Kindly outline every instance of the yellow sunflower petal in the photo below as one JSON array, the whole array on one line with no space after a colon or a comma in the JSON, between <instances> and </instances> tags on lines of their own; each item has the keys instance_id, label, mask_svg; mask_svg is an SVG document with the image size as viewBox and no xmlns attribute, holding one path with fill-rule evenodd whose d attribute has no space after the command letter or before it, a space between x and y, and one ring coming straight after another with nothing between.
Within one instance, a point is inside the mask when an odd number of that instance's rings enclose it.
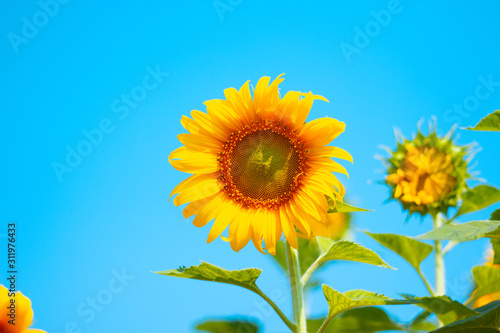
<instances>
[{"instance_id":1,"label":"yellow sunflower petal","mask_svg":"<svg viewBox=\"0 0 500 333\"><path fill-rule=\"evenodd\" d=\"M213 174L195 174L184 180L175 187L172 191L170 195L170 198L174 195L179 193L189 188L197 186L202 182L208 180L216 178L216 174L212 173Z\"/></svg>"},{"instance_id":2,"label":"yellow sunflower petal","mask_svg":"<svg viewBox=\"0 0 500 333\"><path fill-rule=\"evenodd\" d=\"M22 331L26 329L32 324L33 316L33 311L31 305L31 300L25 296L22 292L18 291L16 292L14 297L10 298L8 296L9 292L3 285L0 289L2 293L2 297L0 303L3 303L0 312L2 316L0 319L0 328L5 328L2 332L9 333L16 333ZM11 319L7 315L10 313L7 307L11 304L9 299L14 299L16 308L15 315L15 321L16 325L14 326L7 323L7 321Z\"/></svg>"},{"instance_id":3,"label":"yellow sunflower petal","mask_svg":"<svg viewBox=\"0 0 500 333\"><path fill-rule=\"evenodd\" d=\"M254 94L253 98L254 104L256 107L256 114L258 114L264 110L262 109L265 109L267 105L264 99L264 95L266 91L270 81L270 77L264 77L260 78L255 88Z\"/></svg>"},{"instance_id":4,"label":"yellow sunflower petal","mask_svg":"<svg viewBox=\"0 0 500 333\"><path fill-rule=\"evenodd\" d=\"M214 200L218 193L211 196L198 200L190 202L184 209L183 211L183 215L185 219L198 214L201 213L202 209L213 200Z\"/></svg>"},{"instance_id":5,"label":"yellow sunflower petal","mask_svg":"<svg viewBox=\"0 0 500 333\"><path fill-rule=\"evenodd\" d=\"M305 124L300 131L299 136L305 140L306 144L306 148L312 147L323 146L330 143L332 141L345 130L345 123L332 118L319 118Z\"/></svg>"},{"instance_id":6,"label":"yellow sunflower petal","mask_svg":"<svg viewBox=\"0 0 500 333\"><path fill-rule=\"evenodd\" d=\"M172 166L176 169L183 172L199 174L204 174L213 173L219 170L219 166L215 156L211 154L204 153L182 146L172 152L169 156L169 161Z\"/></svg>"},{"instance_id":7,"label":"yellow sunflower petal","mask_svg":"<svg viewBox=\"0 0 500 333\"><path fill-rule=\"evenodd\" d=\"M245 213L241 213L237 220L233 221L233 222L230 226L229 232L230 238L229 236L231 248L238 253L242 248L246 246L250 240L252 235L249 231L251 223L251 214Z\"/></svg>"},{"instance_id":8,"label":"yellow sunflower petal","mask_svg":"<svg viewBox=\"0 0 500 333\"><path fill-rule=\"evenodd\" d=\"M194 120L184 115L183 115L181 119L181 125L189 132L193 134L200 134L200 125Z\"/></svg>"},{"instance_id":9,"label":"yellow sunflower petal","mask_svg":"<svg viewBox=\"0 0 500 333\"><path fill-rule=\"evenodd\" d=\"M196 124L200 129L198 132L193 134L200 134L211 135L215 138L222 143L227 140L224 134L225 128L220 126L207 114L203 112L196 110L191 111L191 115ZM191 126L194 127L194 125Z\"/></svg>"},{"instance_id":10,"label":"yellow sunflower petal","mask_svg":"<svg viewBox=\"0 0 500 333\"><path fill-rule=\"evenodd\" d=\"M263 236L263 225L264 215L265 214L260 211L256 211L253 218L251 222L252 240L252 241L254 245L261 253L265 254L265 253L262 246Z\"/></svg>"},{"instance_id":11,"label":"yellow sunflower petal","mask_svg":"<svg viewBox=\"0 0 500 333\"><path fill-rule=\"evenodd\" d=\"M300 208L301 207L296 204L294 199L292 199L291 201L290 199L290 204L286 206L289 215L292 219L296 227L302 232L308 236L310 236L311 232L310 226L307 222L308 214L304 214L301 210Z\"/></svg>"},{"instance_id":12,"label":"yellow sunflower petal","mask_svg":"<svg viewBox=\"0 0 500 333\"><path fill-rule=\"evenodd\" d=\"M237 207L231 203L225 203L218 208L218 213L216 217L213 225L210 231L207 239L207 243L209 243L216 239L233 221L237 216L239 212L239 207Z\"/></svg>"},{"instance_id":13,"label":"yellow sunflower petal","mask_svg":"<svg viewBox=\"0 0 500 333\"><path fill-rule=\"evenodd\" d=\"M281 207L279 211L279 215L280 221L281 226L286 239L290 244L293 248L298 249L297 234L295 230L295 227L293 223L287 214L285 208Z\"/></svg>"},{"instance_id":14,"label":"yellow sunflower petal","mask_svg":"<svg viewBox=\"0 0 500 333\"><path fill-rule=\"evenodd\" d=\"M336 172L344 174L348 177L349 176L347 171L342 165L337 162L327 158L319 158L321 159L317 159L309 161L309 163L313 169L321 169L332 172Z\"/></svg>"},{"instance_id":15,"label":"yellow sunflower petal","mask_svg":"<svg viewBox=\"0 0 500 333\"><path fill-rule=\"evenodd\" d=\"M204 102L207 108L207 112L210 116L214 122L216 122L219 126L224 128L230 133L236 131L242 127L243 120L237 117L237 113L235 113L228 102L224 100L211 100Z\"/></svg>"},{"instance_id":16,"label":"yellow sunflower petal","mask_svg":"<svg viewBox=\"0 0 500 333\"><path fill-rule=\"evenodd\" d=\"M308 214L318 219L322 218L321 217L318 212L313 202L312 201L305 193L301 192L302 193L297 193L294 197L295 202L299 207L299 209L303 212Z\"/></svg>"},{"instance_id":17,"label":"yellow sunflower petal","mask_svg":"<svg viewBox=\"0 0 500 333\"><path fill-rule=\"evenodd\" d=\"M353 159L351 155L346 151L340 148L331 146L324 146L322 147L316 147L312 150L310 151L310 155L313 156L317 156L334 158L338 158L343 159L349 161L353 164Z\"/></svg>"},{"instance_id":18,"label":"yellow sunflower petal","mask_svg":"<svg viewBox=\"0 0 500 333\"><path fill-rule=\"evenodd\" d=\"M228 103L230 104L233 110L238 113L239 117L241 117L247 124L254 120L251 116L249 112L249 108L253 106L248 100L244 98L240 92L234 88L229 88L224 90L224 94Z\"/></svg>"},{"instance_id":19,"label":"yellow sunflower petal","mask_svg":"<svg viewBox=\"0 0 500 333\"><path fill-rule=\"evenodd\" d=\"M204 152L217 152L221 150L222 145L219 141L212 137L207 135L197 134L178 134L178 140L187 147L196 150Z\"/></svg>"},{"instance_id":20,"label":"yellow sunflower petal","mask_svg":"<svg viewBox=\"0 0 500 333\"><path fill-rule=\"evenodd\" d=\"M213 195L219 192L222 188L222 184L216 179L209 177L205 177L205 179L200 179L196 186L187 187L175 197L173 202L177 206L182 205L189 202L199 200Z\"/></svg>"},{"instance_id":21,"label":"yellow sunflower petal","mask_svg":"<svg viewBox=\"0 0 500 333\"><path fill-rule=\"evenodd\" d=\"M266 246L267 251L274 256L276 253L276 244L280 237L282 233L282 228L280 224L278 215L274 212L269 212L263 216L265 216L264 225L265 230L264 233L264 239Z\"/></svg>"},{"instance_id":22,"label":"yellow sunflower petal","mask_svg":"<svg viewBox=\"0 0 500 333\"><path fill-rule=\"evenodd\" d=\"M215 218L217 210L223 203L222 198L222 194L218 193L220 194L215 195L212 200L207 203L195 217L193 221L193 225L197 227L202 227Z\"/></svg>"}]
</instances>

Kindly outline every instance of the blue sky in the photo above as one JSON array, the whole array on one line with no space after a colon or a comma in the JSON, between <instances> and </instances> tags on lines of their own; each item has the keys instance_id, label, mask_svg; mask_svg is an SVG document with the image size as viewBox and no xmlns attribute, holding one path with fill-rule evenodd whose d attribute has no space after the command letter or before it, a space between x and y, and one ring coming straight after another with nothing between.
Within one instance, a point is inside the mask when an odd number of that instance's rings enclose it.
<instances>
[{"instance_id":1,"label":"blue sky","mask_svg":"<svg viewBox=\"0 0 500 333\"><path fill-rule=\"evenodd\" d=\"M203 110L203 101L223 97L223 88L240 86L249 79L254 85L260 77L286 74L281 90L311 91L329 98L330 103L316 102L308 119L329 116L346 122L346 132L333 142L353 154L354 165L347 165L351 179L342 178L351 202L376 212L354 215L354 225L361 230L418 235L430 229L431 221L408 220L395 202L384 204L389 189L375 183L382 178L380 162L373 157L383 152L378 145L395 146L394 126L410 137L420 119L438 118L438 133L445 134L455 121L462 126L471 125L500 106L500 86L498 2L492 1L322 1L317 2L241 0L159 2L146 0L116 3L44 0L3 3L0 13L1 88L0 138L3 159L1 177L0 223L6 230L9 220L18 223L18 288L32 299L38 327L51 332L191 332L193 323L201 319L233 315L261 317L267 332L286 332L284 324L262 304L258 296L236 287L158 276L150 271L193 265L202 260L232 269L259 267L265 270L258 282L262 289L278 296L287 314L291 315L288 286L275 263L250 246L236 254L221 239L206 245L209 228L195 228L167 198L175 185L187 176L169 166L168 154L180 145L175 136L183 131L179 119L193 109ZM324 281L339 291L361 288L396 296L400 293L426 294L423 286L408 264L356 231L355 240L379 252L397 271L360 264L340 263L319 272ZM468 290L469 269L480 262L488 242L476 241L460 245L447 256L449 294L460 301ZM476 170L492 184L500 185L498 171L498 135L458 130L459 143L477 142L483 147L474 160ZM309 312L314 315L325 314L326 306L320 289L309 294ZM394 315L406 321L418 312L417 307L389 307ZM494 207L464 217L463 221L488 218ZM432 278L432 259L424 262L427 277ZM74 157L74 150L82 151L85 157Z\"/></svg>"}]
</instances>

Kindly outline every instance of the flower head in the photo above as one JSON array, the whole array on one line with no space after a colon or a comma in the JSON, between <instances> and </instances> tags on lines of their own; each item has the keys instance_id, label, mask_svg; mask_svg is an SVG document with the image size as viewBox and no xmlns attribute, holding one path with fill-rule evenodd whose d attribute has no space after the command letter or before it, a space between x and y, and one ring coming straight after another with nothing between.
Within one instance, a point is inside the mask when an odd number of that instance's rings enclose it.
<instances>
[{"instance_id":1,"label":"flower head","mask_svg":"<svg viewBox=\"0 0 500 333\"><path fill-rule=\"evenodd\" d=\"M500 292L492 292L494 293L487 294L480 297L475 300L473 304L473 308L478 308L488 304L494 301L500 300ZM486 257L487 261L484 265L488 267L492 267L500 270L500 265L496 264L493 264L494 260L494 254L493 250L488 251L488 252Z\"/></svg>"},{"instance_id":2,"label":"flower head","mask_svg":"<svg viewBox=\"0 0 500 333\"><path fill-rule=\"evenodd\" d=\"M335 157L352 161L350 154L339 148L326 145L344 131L345 124L333 118L320 118L307 123L305 122L314 100L318 99L326 101L325 97L293 91L281 97L277 86L284 80L280 76L270 83L270 77L264 77L259 80L252 97L248 81L238 90L231 88L224 90L226 99L205 101L207 112L191 111L191 118L183 115L181 123L190 134L180 134L178 138L184 146L177 149L168 157L174 169L194 174L179 184L172 192L175 206L189 203L183 211L185 218L196 215L193 222L195 226L200 227L215 219L207 241L212 242L229 226L229 236L223 238L229 241L232 249L239 252L251 239L258 250L263 252L262 241L269 252L275 254L276 243L283 233L292 246L297 248L297 232L308 238L319 234L327 220L328 198L342 200L345 189L332 172L348 173L341 165L330 158Z\"/></svg>"},{"instance_id":3,"label":"flower head","mask_svg":"<svg viewBox=\"0 0 500 333\"><path fill-rule=\"evenodd\" d=\"M10 293L8 289L2 285L0 285L0 332L5 333L46 333L45 331L34 329L28 329L32 322L34 313L31 307L31 301L19 291L15 293Z\"/></svg>"},{"instance_id":4,"label":"flower head","mask_svg":"<svg viewBox=\"0 0 500 333\"><path fill-rule=\"evenodd\" d=\"M384 161L387 168L386 184L390 186L392 191L391 197L400 201L404 209L409 210L410 214L417 212L423 215L429 213L433 215L439 212L447 213L449 207L456 207L459 198L466 186L466 180L470 177L467 173L468 164L465 158L469 147L458 146L453 143L452 132L442 138L437 136L435 129L431 129L429 135L425 136L419 131L413 140L402 139L398 144L396 150L390 152L391 156Z\"/></svg>"}]
</instances>

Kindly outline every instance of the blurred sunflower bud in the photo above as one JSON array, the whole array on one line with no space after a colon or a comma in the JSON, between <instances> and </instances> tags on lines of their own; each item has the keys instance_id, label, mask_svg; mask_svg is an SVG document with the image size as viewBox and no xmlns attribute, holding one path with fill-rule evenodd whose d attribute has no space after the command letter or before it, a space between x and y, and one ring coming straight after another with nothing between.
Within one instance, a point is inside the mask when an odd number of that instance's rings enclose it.
<instances>
[{"instance_id":1,"label":"blurred sunflower bud","mask_svg":"<svg viewBox=\"0 0 500 333\"><path fill-rule=\"evenodd\" d=\"M478 308L485 305L497 300L500 300L500 292L496 292L489 294L479 297L473 304L473 308ZM494 252L490 250L487 255L487 261L484 265L488 267L492 267L500 269L500 265L495 265L493 264Z\"/></svg>"},{"instance_id":2,"label":"blurred sunflower bud","mask_svg":"<svg viewBox=\"0 0 500 333\"><path fill-rule=\"evenodd\" d=\"M330 213L326 215L326 219L320 227L318 224L317 232L316 236L320 236L329 238L335 240L339 240L343 238L346 232L349 227L350 217L350 213Z\"/></svg>"},{"instance_id":3,"label":"blurred sunflower bud","mask_svg":"<svg viewBox=\"0 0 500 333\"><path fill-rule=\"evenodd\" d=\"M453 129L444 137L438 137L435 127L429 130L429 134L425 136L419 129L415 137L411 140L402 137L398 139L396 151L388 150L391 156L383 161L387 169L386 184L391 187L391 199L397 199L402 205L403 209L408 210L409 214L418 213L423 216L427 214L435 215L440 212L446 214L450 207L456 207L460 196L467 187L466 180L470 178L468 171L468 161L465 157L469 152L470 146L458 146L453 141Z\"/></svg>"}]
</instances>

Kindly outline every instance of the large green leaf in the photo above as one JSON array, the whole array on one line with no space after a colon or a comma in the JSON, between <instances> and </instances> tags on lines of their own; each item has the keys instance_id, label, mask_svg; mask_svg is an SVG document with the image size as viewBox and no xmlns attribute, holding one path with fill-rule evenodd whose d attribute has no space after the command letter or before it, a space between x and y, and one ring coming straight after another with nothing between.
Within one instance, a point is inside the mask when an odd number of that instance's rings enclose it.
<instances>
[{"instance_id":1,"label":"large green leaf","mask_svg":"<svg viewBox=\"0 0 500 333\"><path fill-rule=\"evenodd\" d=\"M473 240L488 236L492 233L496 233L498 229L500 232L500 221L494 221L486 220L484 221L473 221L465 223L444 225L419 236L415 239L428 240L448 240L461 242Z\"/></svg>"},{"instance_id":2,"label":"large green leaf","mask_svg":"<svg viewBox=\"0 0 500 333\"><path fill-rule=\"evenodd\" d=\"M479 333L500 332L500 301L496 301L479 308L475 310L480 313L480 314L461 320L452 323L431 332L434 333L474 333Z\"/></svg>"},{"instance_id":3,"label":"large green leaf","mask_svg":"<svg viewBox=\"0 0 500 333\"><path fill-rule=\"evenodd\" d=\"M164 271L154 272L158 274L177 277L224 283L239 286L256 292L260 291L255 282L261 273L262 271L256 268L251 268L240 270L236 270L230 271L214 265L202 261L201 265Z\"/></svg>"},{"instance_id":4,"label":"large green leaf","mask_svg":"<svg viewBox=\"0 0 500 333\"><path fill-rule=\"evenodd\" d=\"M500 239L495 238L491 238L490 241L494 252L493 259L493 264L498 265L500 265Z\"/></svg>"},{"instance_id":5,"label":"large green leaf","mask_svg":"<svg viewBox=\"0 0 500 333\"><path fill-rule=\"evenodd\" d=\"M498 265L500 265L500 239L496 238L490 238L490 241L492 246L493 252L494 250L493 264ZM495 220L500 221L500 209L497 209L497 210L493 212L490 218L490 220ZM496 231L496 234L498 234L498 231Z\"/></svg>"},{"instance_id":6,"label":"large green leaf","mask_svg":"<svg viewBox=\"0 0 500 333\"><path fill-rule=\"evenodd\" d=\"M402 235L390 234L380 234L365 232L371 237L385 247L395 252L408 262L420 273L420 263L432 252L433 248L431 245L418 241Z\"/></svg>"},{"instance_id":7,"label":"large green leaf","mask_svg":"<svg viewBox=\"0 0 500 333\"><path fill-rule=\"evenodd\" d=\"M322 285L324 294L329 306L327 320L330 320L342 312L352 308L377 305L400 304L413 304L421 301L416 300L397 300L391 299L387 296L364 290L353 290L341 293L324 284Z\"/></svg>"},{"instance_id":8,"label":"large green leaf","mask_svg":"<svg viewBox=\"0 0 500 333\"><path fill-rule=\"evenodd\" d=\"M362 246L351 241L342 240L333 243L326 252L321 255L318 259L319 265L320 265L328 261L339 260L353 261L358 262L370 264L387 268L391 268L378 254L371 250Z\"/></svg>"},{"instance_id":9,"label":"large green leaf","mask_svg":"<svg viewBox=\"0 0 500 333\"><path fill-rule=\"evenodd\" d=\"M423 308L427 311L435 314L444 325L448 324L453 322L459 320L473 316L479 313L468 308L462 304L456 301L452 300L447 296L425 297L416 297L409 295L403 295L407 300L421 301L415 304Z\"/></svg>"},{"instance_id":10,"label":"large green leaf","mask_svg":"<svg viewBox=\"0 0 500 333\"><path fill-rule=\"evenodd\" d=\"M462 199L463 201L461 206L455 215L454 218L464 214L469 213L480 210L489 206L499 201L500 199L500 189L487 185L480 185L469 190L462 195Z\"/></svg>"},{"instance_id":11,"label":"large green leaf","mask_svg":"<svg viewBox=\"0 0 500 333\"><path fill-rule=\"evenodd\" d=\"M498 209L494 211L491 215L490 220L495 220L500 221L500 209Z\"/></svg>"},{"instance_id":12,"label":"large green leaf","mask_svg":"<svg viewBox=\"0 0 500 333\"><path fill-rule=\"evenodd\" d=\"M477 126L464 128L465 129L469 130L482 131L500 131L500 110L497 110L483 118L475 125Z\"/></svg>"},{"instance_id":13,"label":"large green leaf","mask_svg":"<svg viewBox=\"0 0 500 333\"><path fill-rule=\"evenodd\" d=\"M319 242L322 254L318 258L303 275L302 279L302 283L305 284L312 273L321 266L330 261L340 260L351 261L370 264L387 268L392 268L373 251L351 241L342 240L334 242L330 242L324 239L320 239ZM329 245L328 249L324 248Z\"/></svg>"},{"instance_id":14,"label":"large green leaf","mask_svg":"<svg viewBox=\"0 0 500 333\"><path fill-rule=\"evenodd\" d=\"M392 330L406 330L403 326L393 321L383 309L376 307L367 306L369 307L354 308L346 311L340 314L333 319L325 330L325 333L371 333ZM326 318L321 318L317 319L308 320L307 326L309 333L316 333Z\"/></svg>"},{"instance_id":15,"label":"large green leaf","mask_svg":"<svg viewBox=\"0 0 500 333\"><path fill-rule=\"evenodd\" d=\"M242 320L208 320L198 324L194 327L198 330L203 331L214 333L259 333L259 327L256 323L248 321Z\"/></svg>"},{"instance_id":16,"label":"large green leaf","mask_svg":"<svg viewBox=\"0 0 500 333\"><path fill-rule=\"evenodd\" d=\"M373 211L357 207L352 206L343 202L337 201L332 200L331 198L327 197L329 208L328 213L341 213L358 212L362 212Z\"/></svg>"},{"instance_id":17,"label":"large green leaf","mask_svg":"<svg viewBox=\"0 0 500 333\"><path fill-rule=\"evenodd\" d=\"M500 291L500 269L496 267L482 266L477 266L472 269L473 278L475 282L477 288L473 295L473 298L476 299L480 297L491 293Z\"/></svg>"},{"instance_id":18,"label":"large green leaf","mask_svg":"<svg viewBox=\"0 0 500 333\"><path fill-rule=\"evenodd\" d=\"M437 327L434 324L427 321L430 315L432 314L428 311L424 310L411 321L408 326L413 330L422 331L428 331L433 330Z\"/></svg>"}]
</instances>

